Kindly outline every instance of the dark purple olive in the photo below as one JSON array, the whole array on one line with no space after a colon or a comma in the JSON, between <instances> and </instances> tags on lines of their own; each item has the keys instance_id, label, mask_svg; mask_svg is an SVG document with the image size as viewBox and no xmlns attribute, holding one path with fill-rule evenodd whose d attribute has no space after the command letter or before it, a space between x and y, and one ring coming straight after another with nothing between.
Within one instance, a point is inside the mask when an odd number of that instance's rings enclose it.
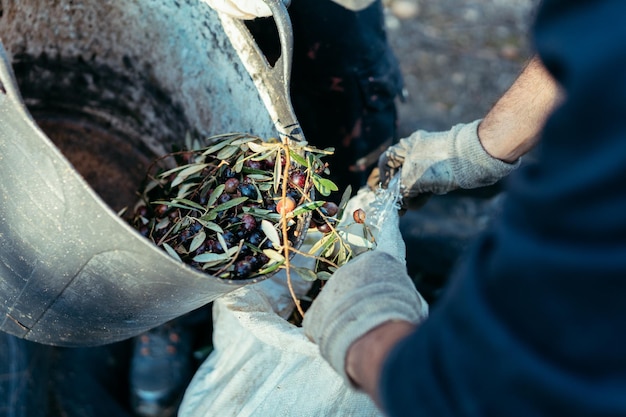
<instances>
[{"instance_id":1,"label":"dark purple olive","mask_svg":"<svg viewBox=\"0 0 626 417\"><path fill-rule=\"evenodd\" d=\"M255 218L250 214L245 214L241 217L242 225L243 229L244 229L248 232L250 232L254 230L257 226L257 222Z\"/></svg>"},{"instance_id":2,"label":"dark purple olive","mask_svg":"<svg viewBox=\"0 0 626 417\"><path fill-rule=\"evenodd\" d=\"M189 230L194 234L196 234L202 230L203 228L202 224L198 223L199 222L194 222L190 227L189 225Z\"/></svg>"},{"instance_id":3,"label":"dark purple olive","mask_svg":"<svg viewBox=\"0 0 626 417\"><path fill-rule=\"evenodd\" d=\"M233 216L225 220L226 223L230 225L231 225L242 222L240 218L236 216Z\"/></svg>"},{"instance_id":4,"label":"dark purple olive","mask_svg":"<svg viewBox=\"0 0 626 417\"><path fill-rule=\"evenodd\" d=\"M169 208L166 204L160 204L156 206L154 210L157 218L162 217L165 215Z\"/></svg>"},{"instance_id":5,"label":"dark purple olive","mask_svg":"<svg viewBox=\"0 0 626 417\"><path fill-rule=\"evenodd\" d=\"M242 195L243 196L247 197L252 200L256 200L258 196L256 189L252 184L240 184L239 189Z\"/></svg>"},{"instance_id":6,"label":"dark purple olive","mask_svg":"<svg viewBox=\"0 0 626 417\"><path fill-rule=\"evenodd\" d=\"M227 178L232 178L236 176L236 172L232 170L229 166L225 166L222 173L223 177L229 179Z\"/></svg>"},{"instance_id":7,"label":"dark purple olive","mask_svg":"<svg viewBox=\"0 0 626 417\"><path fill-rule=\"evenodd\" d=\"M274 168L275 164L275 159L273 158L268 158L264 160L265 165L266 169L270 169Z\"/></svg>"},{"instance_id":8,"label":"dark purple olive","mask_svg":"<svg viewBox=\"0 0 626 417\"><path fill-rule=\"evenodd\" d=\"M244 278L248 276L253 272L253 268L250 262L244 259L244 260L239 261L234 264L234 271L233 271L236 278Z\"/></svg>"},{"instance_id":9,"label":"dark purple olive","mask_svg":"<svg viewBox=\"0 0 626 417\"><path fill-rule=\"evenodd\" d=\"M224 191L229 194L234 193L237 189L239 185L240 181L236 178L230 178L225 181L224 186L225 186Z\"/></svg>"},{"instance_id":10,"label":"dark purple olive","mask_svg":"<svg viewBox=\"0 0 626 417\"><path fill-rule=\"evenodd\" d=\"M138 230L141 235L145 237L148 237L150 233L150 230L148 226L144 225L138 229Z\"/></svg>"},{"instance_id":11,"label":"dark purple olive","mask_svg":"<svg viewBox=\"0 0 626 417\"><path fill-rule=\"evenodd\" d=\"M218 201L218 203L221 204L225 203L231 200L232 197L228 194L227 193L223 193L219 196Z\"/></svg>"},{"instance_id":12,"label":"dark purple olive","mask_svg":"<svg viewBox=\"0 0 626 417\"><path fill-rule=\"evenodd\" d=\"M296 201L296 202L300 200L301 194L299 191L295 190L291 189L293 190L288 190L287 195L289 197L290 197Z\"/></svg>"},{"instance_id":13,"label":"dark purple olive","mask_svg":"<svg viewBox=\"0 0 626 417\"><path fill-rule=\"evenodd\" d=\"M247 240L249 243L257 247L260 245L264 238L264 234L257 230L254 230L249 236Z\"/></svg>"},{"instance_id":14,"label":"dark purple olive","mask_svg":"<svg viewBox=\"0 0 626 417\"><path fill-rule=\"evenodd\" d=\"M181 231L178 238L181 244L187 242L192 236L192 232L188 229L184 229L186 230Z\"/></svg>"},{"instance_id":15,"label":"dark purple olive","mask_svg":"<svg viewBox=\"0 0 626 417\"><path fill-rule=\"evenodd\" d=\"M203 242L193 253L193 255L196 256L204 253L207 252L208 248L206 242Z\"/></svg>"},{"instance_id":16,"label":"dark purple olive","mask_svg":"<svg viewBox=\"0 0 626 417\"><path fill-rule=\"evenodd\" d=\"M135 215L138 217L147 217L148 213L148 210L146 206L145 205L141 205L137 207L135 211Z\"/></svg>"},{"instance_id":17,"label":"dark purple olive","mask_svg":"<svg viewBox=\"0 0 626 417\"><path fill-rule=\"evenodd\" d=\"M248 261L251 265L253 269L255 271L261 266L257 257L252 255L247 255L249 256L245 256L244 260Z\"/></svg>"},{"instance_id":18,"label":"dark purple olive","mask_svg":"<svg viewBox=\"0 0 626 417\"><path fill-rule=\"evenodd\" d=\"M245 245L243 245L240 251L240 256L247 256L252 254L252 249Z\"/></svg>"},{"instance_id":19,"label":"dark purple olive","mask_svg":"<svg viewBox=\"0 0 626 417\"><path fill-rule=\"evenodd\" d=\"M312 214L311 219L311 223L313 223L316 225L322 224L326 222L325 221L322 216L318 211L313 211Z\"/></svg>"},{"instance_id":20,"label":"dark purple olive","mask_svg":"<svg viewBox=\"0 0 626 417\"><path fill-rule=\"evenodd\" d=\"M270 259L269 258L268 256L263 253L259 253L258 255L257 253L257 258L259 261L259 265L262 266L268 263Z\"/></svg>"},{"instance_id":21,"label":"dark purple olive","mask_svg":"<svg viewBox=\"0 0 626 417\"><path fill-rule=\"evenodd\" d=\"M223 252L223 249L221 245L218 240L212 239L208 239L205 241L206 249L207 247L207 252L215 253L219 253Z\"/></svg>"},{"instance_id":22,"label":"dark purple olive","mask_svg":"<svg viewBox=\"0 0 626 417\"><path fill-rule=\"evenodd\" d=\"M324 223L317 226L318 231L319 231L324 234L331 232L332 229L328 223Z\"/></svg>"},{"instance_id":23,"label":"dark purple olive","mask_svg":"<svg viewBox=\"0 0 626 417\"><path fill-rule=\"evenodd\" d=\"M225 231L223 234L223 236L224 240L228 243L234 243L238 241L237 237L233 232L229 231Z\"/></svg>"},{"instance_id":24,"label":"dark purple olive","mask_svg":"<svg viewBox=\"0 0 626 417\"><path fill-rule=\"evenodd\" d=\"M321 208L325 215L333 217L338 211L338 205L333 202L325 202L323 206Z\"/></svg>"},{"instance_id":25,"label":"dark purple olive","mask_svg":"<svg viewBox=\"0 0 626 417\"><path fill-rule=\"evenodd\" d=\"M270 239L266 239L263 243L261 247L261 249L274 249L274 245L272 243Z\"/></svg>"},{"instance_id":26,"label":"dark purple olive","mask_svg":"<svg viewBox=\"0 0 626 417\"><path fill-rule=\"evenodd\" d=\"M306 181L306 174L299 170L297 170L290 174L290 180L293 184L301 189L305 187Z\"/></svg>"},{"instance_id":27,"label":"dark purple olive","mask_svg":"<svg viewBox=\"0 0 626 417\"><path fill-rule=\"evenodd\" d=\"M261 161L257 161L249 159L245 163L246 166L253 169L260 170L262 169L262 165Z\"/></svg>"}]
</instances>

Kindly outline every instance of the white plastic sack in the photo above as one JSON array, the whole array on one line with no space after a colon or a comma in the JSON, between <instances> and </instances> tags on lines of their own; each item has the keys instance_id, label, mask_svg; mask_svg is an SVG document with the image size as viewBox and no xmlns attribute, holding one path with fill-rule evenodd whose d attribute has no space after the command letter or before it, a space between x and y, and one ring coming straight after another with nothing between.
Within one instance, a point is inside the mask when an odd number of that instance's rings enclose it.
<instances>
[{"instance_id":1,"label":"white plastic sack","mask_svg":"<svg viewBox=\"0 0 626 417\"><path fill-rule=\"evenodd\" d=\"M300 417L383 416L368 396L345 385L343 381L321 356L317 345L308 340L302 329L291 324L286 320L294 306L287 287L285 273L281 272L268 280L239 289L215 301L213 308L213 327L214 350L200 367L187 389L179 411L179 417ZM345 213L351 217L352 209L362 207L374 198L374 192L361 190L349 203ZM305 294L310 285L292 272L292 280L298 295ZM309 232L302 248L304 252L323 236L318 232ZM312 268L314 260L297 254L291 263Z\"/></svg>"}]
</instances>

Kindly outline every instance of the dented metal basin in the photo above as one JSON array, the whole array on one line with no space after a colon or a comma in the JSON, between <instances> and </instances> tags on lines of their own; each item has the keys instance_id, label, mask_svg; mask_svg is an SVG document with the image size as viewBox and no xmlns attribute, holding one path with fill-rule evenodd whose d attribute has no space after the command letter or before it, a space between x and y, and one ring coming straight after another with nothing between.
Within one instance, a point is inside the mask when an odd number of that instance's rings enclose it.
<instances>
[{"instance_id":1,"label":"dented metal basin","mask_svg":"<svg viewBox=\"0 0 626 417\"><path fill-rule=\"evenodd\" d=\"M125 339L204 305L252 280L229 282L199 272L170 258L119 218L117 211L131 204L151 159L183 144L185 135L208 136L232 131L249 132L267 138L289 133L301 140L285 89L289 69L290 33L285 8L279 0L268 0L282 29L283 55L275 67L268 66L242 22L218 15L200 0L147 0L127 2L92 0L1 0L0 5L0 39L4 47L0 69L0 330L32 341L63 346L83 346L103 344Z\"/></svg>"}]
</instances>

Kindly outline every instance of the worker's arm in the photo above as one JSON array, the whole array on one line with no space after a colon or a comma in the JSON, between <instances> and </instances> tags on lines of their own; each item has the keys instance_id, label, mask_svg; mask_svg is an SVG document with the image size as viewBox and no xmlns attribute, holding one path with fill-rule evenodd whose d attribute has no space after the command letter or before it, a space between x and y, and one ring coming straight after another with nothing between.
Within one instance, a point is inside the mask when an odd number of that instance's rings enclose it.
<instances>
[{"instance_id":1,"label":"worker's arm","mask_svg":"<svg viewBox=\"0 0 626 417\"><path fill-rule=\"evenodd\" d=\"M365 392L380 406L380 396L378 391L378 387L382 370L383 364L390 351L399 341L403 339L415 330L416 326L410 322L402 321L389 321L371 330L357 340L349 347L346 357L346 374L352 382L354 386Z\"/></svg>"},{"instance_id":2,"label":"worker's arm","mask_svg":"<svg viewBox=\"0 0 626 417\"><path fill-rule=\"evenodd\" d=\"M538 57L534 57L507 92L501 97L479 125L478 130L478 137L486 152L493 157L506 162L512 163L530 150L538 140L540 131L544 125L546 119L560 100L561 93L557 84L541 63Z\"/></svg>"},{"instance_id":3,"label":"worker's arm","mask_svg":"<svg viewBox=\"0 0 626 417\"><path fill-rule=\"evenodd\" d=\"M443 194L458 188L470 189L493 184L517 167L521 156L535 144L546 119L561 98L558 86L537 58L533 58L510 88L483 119L467 124L458 124L448 131L438 132L417 131L390 148L382 155L379 161L381 180L384 184L401 168L405 197L411 198L423 194Z\"/></svg>"}]
</instances>

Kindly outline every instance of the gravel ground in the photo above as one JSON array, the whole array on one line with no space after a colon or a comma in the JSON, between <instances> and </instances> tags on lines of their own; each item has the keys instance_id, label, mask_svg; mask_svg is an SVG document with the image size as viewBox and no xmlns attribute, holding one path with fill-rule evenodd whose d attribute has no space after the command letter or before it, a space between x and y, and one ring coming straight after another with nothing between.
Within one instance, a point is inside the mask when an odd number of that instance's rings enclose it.
<instances>
[{"instance_id":1,"label":"gravel ground","mask_svg":"<svg viewBox=\"0 0 626 417\"><path fill-rule=\"evenodd\" d=\"M446 129L459 122L468 122L484 116L498 98L512 83L532 53L528 32L538 0L387 0L388 14L387 22L389 38L401 64L408 96L405 102L399 105L400 119L400 133L404 136L419 128L430 130L437 129Z\"/></svg>"}]
</instances>

